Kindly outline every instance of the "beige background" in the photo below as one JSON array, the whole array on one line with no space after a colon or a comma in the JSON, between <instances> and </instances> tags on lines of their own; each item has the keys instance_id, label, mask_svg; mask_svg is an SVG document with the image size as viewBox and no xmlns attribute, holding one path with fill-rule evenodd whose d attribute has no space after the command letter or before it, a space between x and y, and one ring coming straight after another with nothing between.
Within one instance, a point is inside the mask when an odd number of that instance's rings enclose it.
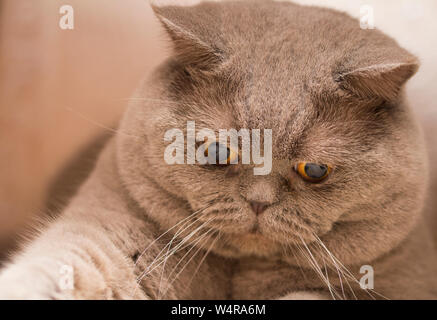
<instances>
[{"instance_id":1,"label":"beige background","mask_svg":"<svg viewBox=\"0 0 437 320\"><path fill-rule=\"evenodd\" d=\"M48 187L58 172L78 150L100 134L109 131L103 127L114 127L125 107L127 101L137 82L164 58L168 52L168 46L146 0L0 0L0 230L0 244L6 244L11 235L32 216L41 214ZM374 8L376 26L396 38L401 44L420 57L422 64L421 72L409 83L409 95L417 113L425 127L430 148L434 150L437 137L433 132L437 122L437 92L435 84L437 80L437 24L435 17L437 10L437 2L432 0L374 0L370 1L352 0L302 0L297 2L329 5L345 10L358 17L361 4L371 4ZM74 7L75 30L61 30L58 26L60 16L59 9L64 3Z\"/></svg>"}]
</instances>

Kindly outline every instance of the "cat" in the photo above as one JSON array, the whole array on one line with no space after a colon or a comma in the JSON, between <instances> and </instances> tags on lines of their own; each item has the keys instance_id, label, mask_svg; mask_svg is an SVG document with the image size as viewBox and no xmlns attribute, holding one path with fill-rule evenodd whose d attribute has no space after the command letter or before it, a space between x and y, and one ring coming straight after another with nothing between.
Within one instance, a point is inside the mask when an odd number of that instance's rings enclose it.
<instances>
[{"instance_id":1,"label":"cat","mask_svg":"<svg viewBox=\"0 0 437 320\"><path fill-rule=\"evenodd\" d=\"M52 221L0 273L0 298L10 299L437 299L436 255L431 233L422 217L428 182L428 163L421 130L405 100L403 87L418 69L418 60L394 41L377 30L361 30L358 21L339 11L284 2L250 1L204 2L190 7L152 6L174 48L174 54L140 85L123 118L116 136L107 143L91 175L58 218ZM269 175L253 175L253 165L169 165L164 160L166 131L173 128L184 129L188 120L201 127L218 129L273 129L273 166ZM372 285L362 283L362 267L373 272Z\"/></svg>"}]
</instances>

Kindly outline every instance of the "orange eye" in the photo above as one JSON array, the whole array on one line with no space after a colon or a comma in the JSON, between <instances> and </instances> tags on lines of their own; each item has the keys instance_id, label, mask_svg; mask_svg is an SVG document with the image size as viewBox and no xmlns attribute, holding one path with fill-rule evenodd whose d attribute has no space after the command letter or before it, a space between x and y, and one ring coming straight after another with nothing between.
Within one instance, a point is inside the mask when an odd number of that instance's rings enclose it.
<instances>
[{"instance_id":1,"label":"orange eye","mask_svg":"<svg viewBox=\"0 0 437 320\"><path fill-rule=\"evenodd\" d=\"M328 165L324 164L320 164L305 162L301 162L296 165L296 170L299 174L304 180L309 182L316 183L320 182L324 180L328 177L332 170L332 168Z\"/></svg>"},{"instance_id":2,"label":"orange eye","mask_svg":"<svg viewBox=\"0 0 437 320\"><path fill-rule=\"evenodd\" d=\"M218 142L214 141L215 142L210 143L205 150L205 155L208 159L208 163L210 164L225 165L229 164L234 163L237 157L237 153L230 148Z\"/></svg>"}]
</instances>

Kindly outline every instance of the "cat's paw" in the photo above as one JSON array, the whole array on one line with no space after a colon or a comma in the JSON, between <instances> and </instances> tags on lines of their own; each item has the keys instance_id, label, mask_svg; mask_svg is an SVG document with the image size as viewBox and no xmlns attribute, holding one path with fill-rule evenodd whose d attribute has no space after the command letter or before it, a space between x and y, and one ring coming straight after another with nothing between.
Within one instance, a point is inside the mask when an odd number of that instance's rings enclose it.
<instances>
[{"instance_id":1,"label":"cat's paw","mask_svg":"<svg viewBox=\"0 0 437 320\"><path fill-rule=\"evenodd\" d=\"M293 292L279 298L278 300L329 300L329 298L320 293L316 292L304 291L299 291L297 292Z\"/></svg>"},{"instance_id":2,"label":"cat's paw","mask_svg":"<svg viewBox=\"0 0 437 320\"><path fill-rule=\"evenodd\" d=\"M58 286L55 281L42 272L33 272L29 270L20 270L20 268L12 268L8 270L4 270L0 275L0 300L46 300L65 299L69 299L68 295L60 291Z\"/></svg>"}]
</instances>

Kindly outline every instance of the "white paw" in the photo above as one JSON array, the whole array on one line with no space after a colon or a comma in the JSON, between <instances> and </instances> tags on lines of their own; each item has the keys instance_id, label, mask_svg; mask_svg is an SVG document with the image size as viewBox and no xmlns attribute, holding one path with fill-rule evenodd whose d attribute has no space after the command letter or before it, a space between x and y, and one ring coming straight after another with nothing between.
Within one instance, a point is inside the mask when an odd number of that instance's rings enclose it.
<instances>
[{"instance_id":1,"label":"white paw","mask_svg":"<svg viewBox=\"0 0 437 320\"><path fill-rule=\"evenodd\" d=\"M20 268L11 268L3 271L0 275L0 300L43 300L64 299L68 299L68 297L60 291L56 283L41 271L37 272L32 272L32 269L24 270Z\"/></svg>"},{"instance_id":2,"label":"white paw","mask_svg":"<svg viewBox=\"0 0 437 320\"><path fill-rule=\"evenodd\" d=\"M290 293L282 297L278 299L280 300L329 300L329 298L320 293L307 291L300 291L296 292Z\"/></svg>"}]
</instances>

